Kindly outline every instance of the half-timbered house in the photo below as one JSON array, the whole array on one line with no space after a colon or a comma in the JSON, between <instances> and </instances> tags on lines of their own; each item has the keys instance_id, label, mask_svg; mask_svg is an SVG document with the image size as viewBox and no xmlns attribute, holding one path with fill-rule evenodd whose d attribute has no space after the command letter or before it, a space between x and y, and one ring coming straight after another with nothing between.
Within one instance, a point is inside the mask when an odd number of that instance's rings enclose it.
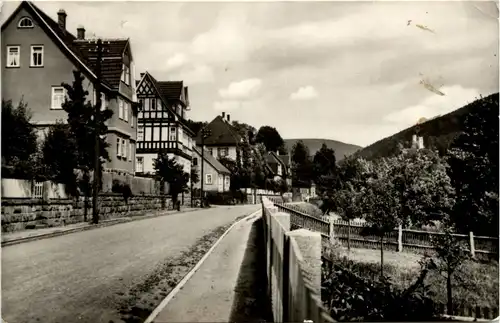
<instances>
[{"instance_id":1,"label":"half-timbered house","mask_svg":"<svg viewBox=\"0 0 500 323\"><path fill-rule=\"evenodd\" d=\"M175 157L176 161L183 166L185 172L189 173L191 168L193 140L194 134L184 122L189 109L188 90L183 86L183 82L169 82L157 81L149 72L141 73L141 79L137 83L137 95L140 105L138 115L136 162L136 174L154 174L154 161L162 149L171 157Z\"/></svg>"}]
</instances>

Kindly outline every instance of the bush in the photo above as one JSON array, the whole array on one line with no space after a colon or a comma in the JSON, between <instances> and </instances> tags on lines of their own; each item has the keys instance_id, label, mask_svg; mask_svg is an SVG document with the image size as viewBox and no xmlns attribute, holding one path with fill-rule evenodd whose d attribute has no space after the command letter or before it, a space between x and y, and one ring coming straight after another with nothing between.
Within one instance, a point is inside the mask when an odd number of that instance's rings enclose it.
<instances>
[{"instance_id":1,"label":"bush","mask_svg":"<svg viewBox=\"0 0 500 323\"><path fill-rule=\"evenodd\" d=\"M112 185L112 192L122 194L123 197L126 203L128 203L128 199L133 196L132 191L129 184L128 184L116 179L114 179Z\"/></svg>"},{"instance_id":2,"label":"bush","mask_svg":"<svg viewBox=\"0 0 500 323\"><path fill-rule=\"evenodd\" d=\"M206 200L209 204L220 205L232 205L236 204L236 199L233 193L231 192L207 192Z\"/></svg>"},{"instance_id":3,"label":"bush","mask_svg":"<svg viewBox=\"0 0 500 323\"><path fill-rule=\"evenodd\" d=\"M406 290L396 287L386 276L379 279L372 279L366 278L378 271L378 266L366 266L357 264L346 258L334 258L335 263L328 261L324 261L322 275L322 299L332 318L339 321L428 321L436 318L435 304L431 298L432 294L419 280Z\"/></svg>"}]
</instances>

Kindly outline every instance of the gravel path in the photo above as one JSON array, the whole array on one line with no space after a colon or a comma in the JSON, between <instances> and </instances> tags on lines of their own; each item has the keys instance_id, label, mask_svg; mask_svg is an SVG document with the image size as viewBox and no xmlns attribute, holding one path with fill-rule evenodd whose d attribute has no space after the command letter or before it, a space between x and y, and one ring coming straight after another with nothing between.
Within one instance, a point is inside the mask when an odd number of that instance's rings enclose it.
<instances>
[{"instance_id":1,"label":"gravel path","mask_svg":"<svg viewBox=\"0 0 500 323\"><path fill-rule=\"evenodd\" d=\"M136 286L142 286L147 278L165 262L186 252L202 237L217 228L230 223L240 216L259 210L258 204L249 206L215 207L210 209L171 215L123 224L37 241L2 248L2 318L11 323L38 322L53 323L57 322L66 323L78 322L99 323L119 322L120 315L118 309L123 300L120 296L127 293Z\"/></svg>"}]
</instances>

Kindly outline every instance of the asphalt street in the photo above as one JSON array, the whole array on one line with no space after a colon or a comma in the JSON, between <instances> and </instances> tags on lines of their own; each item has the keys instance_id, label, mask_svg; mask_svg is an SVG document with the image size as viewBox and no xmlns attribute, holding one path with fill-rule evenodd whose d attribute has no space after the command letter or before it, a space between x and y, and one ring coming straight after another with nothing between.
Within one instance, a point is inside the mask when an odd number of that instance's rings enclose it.
<instances>
[{"instance_id":1,"label":"asphalt street","mask_svg":"<svg viewBox=\"0 0 500 323\"><path fill-rule=\"evenodd\" d=\"M167 259L178 256L195 244L196 240L216 228L229 223L240 216L251 213L259 209L259 205L218 207L191 212L170 215L106 227L2 248L2 318L9 323L42 322L50 323L95 322L107 323L116 318L117 296L140 282L158 266Z\"/></svg>"}]
</instances>

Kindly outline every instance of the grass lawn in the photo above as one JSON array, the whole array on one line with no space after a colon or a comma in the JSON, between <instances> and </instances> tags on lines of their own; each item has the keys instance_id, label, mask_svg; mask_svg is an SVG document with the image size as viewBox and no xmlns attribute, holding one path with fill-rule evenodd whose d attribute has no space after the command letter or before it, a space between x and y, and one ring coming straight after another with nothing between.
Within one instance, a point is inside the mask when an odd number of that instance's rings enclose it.
<instances>
[{"instance_id":1,"label":"grass lawn","mask_svg":"<svg viewBox=\"0 0 500 323\"><path fill-rule=\"evenodd\" d=\"M459 268L454 276L452 290L455 305L464 306L498 307L499 299L499 267L497 261L485 263L471 261L467 261ZM423 256L404 252L399 253L384 250L384 273L390 275L395 284L404 288L408 287L417 277L420 270L420 266L418 262ZM369 277L374 278L378 277L380 270L380 250L366 249L352 249L349 254L346 248L340 248L340 256L347 256L352 260L360 264L366 264L363 269L364 273ZM437 272L430 272L426 278L425 283L430 285L430 290L436 294L433 298L435 302L446 303L447 299L446 292L446 279Z\"/></svg>"}]
</instances>

